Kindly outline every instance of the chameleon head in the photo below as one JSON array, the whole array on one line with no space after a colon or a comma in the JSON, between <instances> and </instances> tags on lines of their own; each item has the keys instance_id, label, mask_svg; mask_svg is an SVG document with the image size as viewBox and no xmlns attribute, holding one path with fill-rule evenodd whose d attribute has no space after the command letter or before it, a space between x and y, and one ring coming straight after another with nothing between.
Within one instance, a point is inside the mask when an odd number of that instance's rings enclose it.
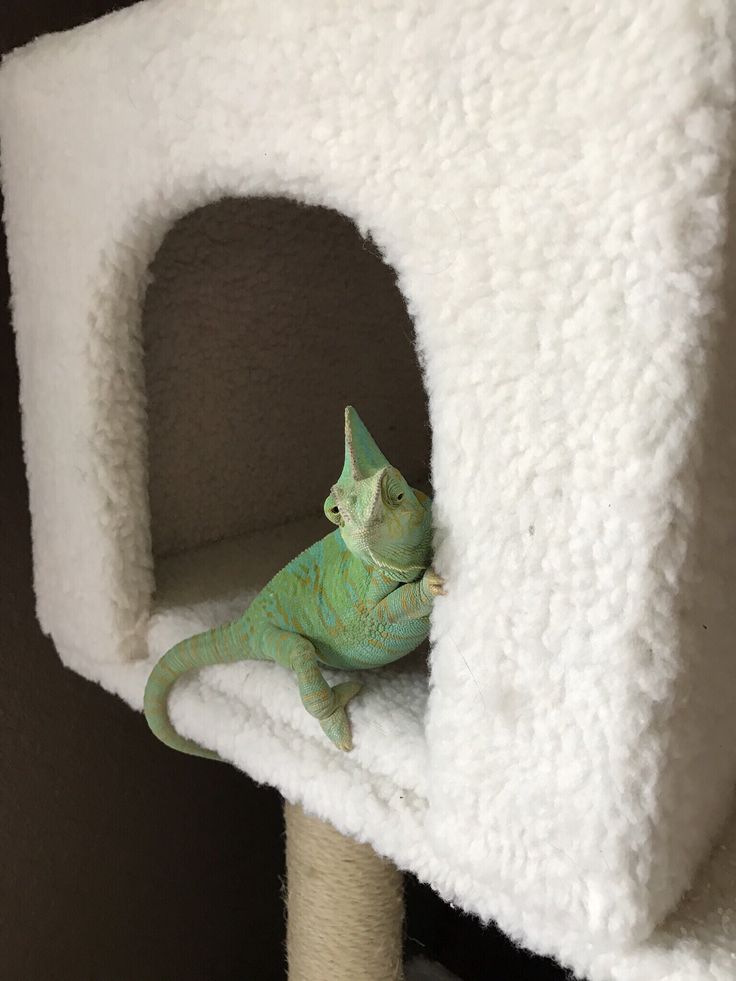
<instances>
[{"instance_id":1,"label":"chameleon head","mask_svg":"<svg viewBox=\"0 0 736 981\"><path fill-rule=\"evenodd\" d=\"M345 411L345 461L341 475L324 504L325 514L340 530L347 549L368 565L380 567L399 581L411 581L419 576L429 564L431 551L431 510L429 497L411 488L398 470L387 461L353 407L349 405Z\"/></svg>"}]
</instances>

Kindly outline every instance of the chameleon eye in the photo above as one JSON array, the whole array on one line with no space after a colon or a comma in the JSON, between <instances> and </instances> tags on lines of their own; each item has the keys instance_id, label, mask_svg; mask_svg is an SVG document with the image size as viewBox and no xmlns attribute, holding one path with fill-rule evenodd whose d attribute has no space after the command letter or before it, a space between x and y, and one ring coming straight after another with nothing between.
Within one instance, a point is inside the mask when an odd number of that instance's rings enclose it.
<instances>
[{"instance_id":1,"label":"chameleon eye","mask_svg":"<svg viewBox=\"0 0 736 981\"><path fill-rule=\"evenodd\" d=\"M398 506L403 500L405 496L405 485L401 474L397 471L389 471L384 480L382 488L384 499L387 503L393 506Z\"/></svg>"},{"instance_id":2,"label":"chameleon eye","mask_svg":"<svg viewBox=\"0 0 736 981\"><path fill-rule=\"evenodd\" d=\"M343 519L336 501L334 495L330 495L326 500L324 504L324 512L327 518L335 525L342 526L343 522Z\"/></svg>"}]
</instances>

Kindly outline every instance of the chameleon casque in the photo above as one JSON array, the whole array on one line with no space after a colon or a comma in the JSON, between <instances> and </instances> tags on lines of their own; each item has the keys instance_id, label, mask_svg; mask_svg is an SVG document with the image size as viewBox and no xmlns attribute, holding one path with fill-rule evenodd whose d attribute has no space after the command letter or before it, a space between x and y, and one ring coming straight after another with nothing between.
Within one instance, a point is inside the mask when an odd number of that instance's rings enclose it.
<instances>
[{"instance_id":1,"label":"chameleon casque","mask_svg":"<svg viewBox=\"0 0 736 981\"><path fill-rule=\"evenodd\" d=\"M412 652L427 637L433 597L444 593L443 581L430 566L432 525L430 497L410 487L399 471L388 463L352 406L345 408L345 457L342 473L324 503L325 516L338 528L299 554L269 581L239 619L182 641L167 652L155 666L147 682L144 698L144 714L153 733L168 746L183 752L212 759L221 757L178 734L168 718L167 703L170 690L180 675L201 667L249 659L270 660L294 672L304 708L319 721L324 732L339 749L349 751L353 744L346 706L362 686L352 680L329 687L320 668L367 669L386 665Z\"/></svg>"}]
</instances>

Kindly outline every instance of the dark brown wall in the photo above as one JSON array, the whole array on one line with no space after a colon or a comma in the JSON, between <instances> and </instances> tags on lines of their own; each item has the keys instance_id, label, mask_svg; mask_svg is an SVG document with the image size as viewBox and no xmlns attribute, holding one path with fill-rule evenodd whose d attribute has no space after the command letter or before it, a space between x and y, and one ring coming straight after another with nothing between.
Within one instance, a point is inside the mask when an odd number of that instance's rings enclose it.
<instances>
[{"instance_id":1,"label":"dark brown wall","mask_svg":"<svg viewBox=\"0 0 736 981\"><path fill-rule=\"evenodd\" d=\"M233 769L172 753L151 739L143 719L115 698L62 667L51 644L41 633L34 618L27 495L22 459L13 340L9 325L7 268L4 253L0 260L0 859L0 976L23 981L266 981L283 978L280 878L282 873L281 808L277 793L257 786ZM564 977L552 964L517 951L502 935L447 907L429 889L408 879L408 948L440 959L467 981L492 979L538 981ZM0 9L0 51L7 51L39 34L87 21L114 8L105 0L8 0Z\"/></svg>"}]
</instances>

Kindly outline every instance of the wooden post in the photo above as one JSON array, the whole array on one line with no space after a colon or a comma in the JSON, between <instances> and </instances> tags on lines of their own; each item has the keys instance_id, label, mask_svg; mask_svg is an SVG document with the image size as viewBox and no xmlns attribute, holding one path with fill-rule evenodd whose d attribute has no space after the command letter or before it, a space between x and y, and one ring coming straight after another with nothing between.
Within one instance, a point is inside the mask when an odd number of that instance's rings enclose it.
<instances>
[{"instance_id":1,"label":"wooden post","mask_svg":"<svg viewBox=\"0 0 736 981\"><path fill-rule=\"evenodd\" d=\"M396 867L376 854L370 847L343 836L329 825L305 813L301 807L285 803L287 886L287 950L290 981L403 981L402 947L403 933L403 877Z\"/></svg>"}]
</instances>

